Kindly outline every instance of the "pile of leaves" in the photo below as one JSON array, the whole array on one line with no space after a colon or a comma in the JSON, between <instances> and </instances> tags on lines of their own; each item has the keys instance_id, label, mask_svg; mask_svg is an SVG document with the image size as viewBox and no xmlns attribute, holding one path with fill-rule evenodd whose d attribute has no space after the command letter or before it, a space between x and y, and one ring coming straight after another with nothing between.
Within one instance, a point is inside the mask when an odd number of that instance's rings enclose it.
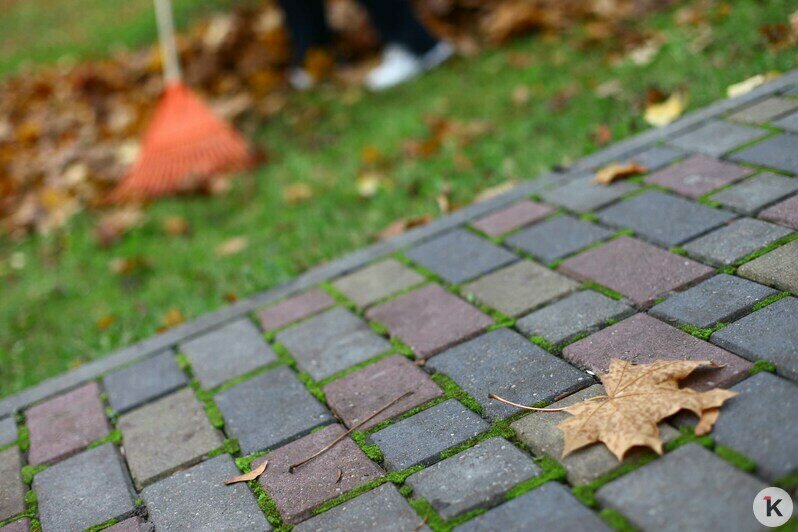
<instances>
[{"instance_id":1,"label":"pile of leaves","mask_svg":"<svg viewBox=\"0 0 798 532\"><path fill-rule=\"evenodd\" d=\"M47 233L62 226L81 209L102 207L108 191L116 184L137 155L139 138L162 89L159 52L156 46L138 51L118 53L107 60L36 68L4 79L0 85L0 232L19 238L32 231ZM179 48L187 82L211 102L217 112L246 131L284 109L286 98L285 70L290 61L290 45L281 11L274 0L265 0L254 6L244 6L199 22L179 38ZM452 40L464 56L528 32L558 32L578 22L586 21L590 38L598 39L628 31L631 21L643 11L670 3L666 0L417 0L421 16L435 32ZM378 40L364 12L351 0L331 0L328 4L330 22L336 33L335 55L360 65L378 50ZM310 53L306 65L313 75L322 78L331 76L333 62L331 53ZM338 71L336 80L343 83L357 82L365 70L356 66Z\"/></svg>"}]
</instances>

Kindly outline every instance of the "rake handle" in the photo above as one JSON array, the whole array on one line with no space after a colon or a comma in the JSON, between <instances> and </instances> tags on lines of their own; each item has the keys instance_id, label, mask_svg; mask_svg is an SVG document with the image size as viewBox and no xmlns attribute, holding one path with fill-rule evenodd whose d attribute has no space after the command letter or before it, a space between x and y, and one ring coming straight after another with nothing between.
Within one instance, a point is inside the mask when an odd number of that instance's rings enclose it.
<instances>
[{"instance_id":1,"label":"rake handle","mask_svg":"<svg viewBox=\"0 0 798 532\"><path fill-rule=\"evenodd\" d=\"M181 82L182 77L180 67L177 51L175 33L175 28L170 0L154 0L163 67L165 82L166 86Z\"/></svg>"}]
</instances>

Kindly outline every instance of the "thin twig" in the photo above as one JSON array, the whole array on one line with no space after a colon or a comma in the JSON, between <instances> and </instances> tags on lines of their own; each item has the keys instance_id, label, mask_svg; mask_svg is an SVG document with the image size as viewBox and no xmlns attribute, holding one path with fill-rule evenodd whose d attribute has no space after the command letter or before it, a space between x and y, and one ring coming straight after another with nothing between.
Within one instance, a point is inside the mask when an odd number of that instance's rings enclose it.
<instances>
[{"instance_id":1,"label":"thin twig","mask_svg":"<svg viewBox=\"0 0 798 532\"><path fill-rule=\"evenodd\" d=\"M496 395L491 393L488 397L509 405L526 410L534 411L551 412L556 412L565 411L567 408L557 408L553 409L545 408L537 408L519 404L502 398Z\"/></svg>"},{"instance_id":2,"label":"thin twig","mask_svg":"<svg viewBox=\"0 0 798 532\"><path fill-rule=\"evenodd\" d=\"M405 398L413 394L413 391L409 391L394 399L342 434L330 443L318 451L301 461L289 466L289 473L293 473L296 468L309 462L329 450L342 440L362 426L386 410Z\"/></svg>"},{"instance_id":3,"label":"thin twig","mask_svg":"<svg viewBox=\"0 0 798 532\"><path fill-rule=\"evenodd\" d=\"M417 532L423 528L426 524L429 518L428 517L424 517L424 518L417 526L414 530L413 532Z\"/></svg>"}]
</instances>

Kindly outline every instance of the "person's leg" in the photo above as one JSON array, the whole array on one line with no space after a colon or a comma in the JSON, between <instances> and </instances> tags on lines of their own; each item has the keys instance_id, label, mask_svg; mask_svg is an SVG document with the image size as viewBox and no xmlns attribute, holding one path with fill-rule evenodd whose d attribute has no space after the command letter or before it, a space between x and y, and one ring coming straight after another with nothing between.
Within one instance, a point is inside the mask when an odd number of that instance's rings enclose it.
<instances>
[{"instance_id":1,"label":"person's leg","mask_svg":"<svg viewBox=\"0 0 798 532\"><path fill-rule=\"evenodd\" d=\"M409 0L360 0L367 10L374 26L382 38L384 43L402 45L413 53L420 56L430 51L438 44L438 40L424 27L416 15Z\"/></svg>"},{"instance_id":2,"label":"person's leg","mask_svg":"<svg viewBox=\"0 0 798 532\"><path fill-rule=\"evenodd\" d=\"M285 15L286 24L292 41L294 66L301 67L308 51L312 48L328 46L331 42L331 34L327 23L324 5L324 0L279 0Z\"/></svg>"}]
</instances>

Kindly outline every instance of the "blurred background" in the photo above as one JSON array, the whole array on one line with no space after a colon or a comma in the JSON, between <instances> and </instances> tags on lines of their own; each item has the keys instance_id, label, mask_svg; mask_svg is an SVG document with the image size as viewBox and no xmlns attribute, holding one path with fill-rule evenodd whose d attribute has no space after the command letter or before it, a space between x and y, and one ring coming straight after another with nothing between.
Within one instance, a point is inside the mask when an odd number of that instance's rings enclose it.
<instances>
[{"instance_id":1,"label":"blurred background","mask_svg":"<svg viewBox=\"0 0 798 532\"><path fill-rule=\"evenodd\" d=\"M425 26L457 48L457 58L415 81L375 95L362 88L363 79L377 63L381 43L362 8L353 0L328 0L326 8L335 39L331 48L308 55L303 66L318 83L312 90L297 93L287 81L292 46L279 5L273 0L173 0L185 81L249 140L258 154L256 167L185 194L153 202L109 206L105 200L139 154L141 136L164 87L152 0L0 0L0 396L7 395L181 322L287 280L303 270L374 241L391 236L492 194L650 127L795 68L798 57L798 0L419 0L413 3Z\"/></svg>"}]
</instances>

